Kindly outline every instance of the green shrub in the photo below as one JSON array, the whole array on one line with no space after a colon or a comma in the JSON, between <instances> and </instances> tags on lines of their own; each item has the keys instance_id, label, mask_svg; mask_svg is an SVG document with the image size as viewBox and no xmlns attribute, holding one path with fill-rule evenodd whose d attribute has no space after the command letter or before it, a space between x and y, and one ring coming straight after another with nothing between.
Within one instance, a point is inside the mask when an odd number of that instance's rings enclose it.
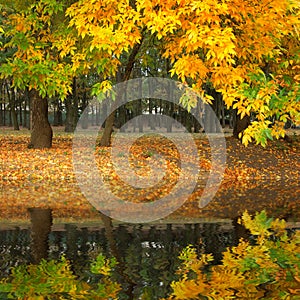
<instances>
[{"instance_id":1,"label":"green shrub","mask_svg":"<svg viewBox=\"0 0 300 300\"><path fill-rule=\"evenodd\" d=\"M117 295L120 288L119 284L111 280L111 272L116 263L114 259L108 260L100 253L95 261L91 265L91 273L103 275L95 287L80 281L76 277L71 270L70 262L63 257L59 261L51 260L43 260L37 265L23 265L12 268L10 278L0 281L0 293L1 299L18 299L27 300L58 299L62 300L67 299L117 299Z\"/></svg>"}]
</instances>

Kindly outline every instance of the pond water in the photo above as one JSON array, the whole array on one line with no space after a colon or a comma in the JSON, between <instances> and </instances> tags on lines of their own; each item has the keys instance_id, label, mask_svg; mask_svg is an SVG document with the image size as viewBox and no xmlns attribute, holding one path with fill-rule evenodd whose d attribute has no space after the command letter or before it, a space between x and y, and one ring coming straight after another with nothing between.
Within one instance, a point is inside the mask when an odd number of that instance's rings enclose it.
<instances>
[{"instance_id":1,"label":"pond water","mask_svg":"<svg viewBox=\"0 0 300 300\"><path fill-rule=\"evenodd\" d=\"M114 272L114 277L123 286L119 299L160 299L167 296L170 292L170 283L177 278L176 271L180 265L179 255L183 248L189 245L193 245L199 253L212 253L214 257L214 264L220 263L223 251L229 246L236 245L241 237L246 238L251 238L246 230L234 220L228 220L192 222L160 222L153 224L129 224L113 222L110 218L102 215L100 222L85 224L72 224L52 223L51 210L37 209L30 210L30 224L4 226L0 223L0 278L8 277L11 267L39 261L43 258L50 259L58 259L63 255L71 262L72 270L80 280L91 283L97 281L97 276L92 274L89 270L90 263L99 253L103 253L106 257L116 257L118 265Z\"/></svg>"},{"instance_id":2,"label":"pond water","mask_svg":"<svg viewBox=\"0 0 300 300\"><path fill-rule=\"evenodd\" d=\"M118 275L118 281L122 283L123 292L120 299L142 299L140 295L147 294L148 299L159 299L166 296L170 292L169 287L170 282L176 279L176 271L180 263L178 256L183 248L191 244L195 246L199 252L214 253L215 263L219 262L222 256L221 254L228 246L236 244L240 236L245 233L240 228L232 225L230 220L222 222L149 224L114 224L106 219L106 221L87 226L80 224L54 224L47 236L45 257L51 259L57 259L63 254L71 261L73 270L81 280L89 282L96 280L88 270L90 261L100 252L109 257L115 256L119 262ZM39 241L32 239L33 227L25 226L17 226L13 228L0 229L0 267L1 277L8 276L10 267L31 262L35 256L35 250L41 254L42 250L37 245Z\"/></svg>"}]
</instances>

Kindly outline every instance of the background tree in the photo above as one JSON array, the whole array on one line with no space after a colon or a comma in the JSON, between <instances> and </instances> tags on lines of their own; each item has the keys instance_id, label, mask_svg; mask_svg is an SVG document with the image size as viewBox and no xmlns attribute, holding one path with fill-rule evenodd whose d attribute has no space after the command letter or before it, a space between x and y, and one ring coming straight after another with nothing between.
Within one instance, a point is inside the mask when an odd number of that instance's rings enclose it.
<instances>
[{"instance_id":1,"label":"background tree","mask_svg":"<svg viewBox=\"0 0 300 300\"><path fill-rule=\"evenodd\" d=\"M67 53L62 51L64 43L74 44L72 33L67 27L64 11L67 1L63 2L54 0L49 1L43 0L41 1L30 1L21 6L17 0L13 3L19 6L19 10L12 10L7 6L5 7L7 15L4 25L5 35L8 39L4 46L4 52L7 49L13 50L12 55L7 58L7 62L2 64L0 68L0 74L2 78L10 78L12 81L12 87L24 90L28 88L30 91L32 118L32 129L30 147L37 148L51 147L52 141L52 130L48 120L48 98L58 94L63 99L71 90L71 86L74 73L70 63L72 59L65 59ZM69 48L71 52L73 48Z\"/></svg>"}]
</instances>

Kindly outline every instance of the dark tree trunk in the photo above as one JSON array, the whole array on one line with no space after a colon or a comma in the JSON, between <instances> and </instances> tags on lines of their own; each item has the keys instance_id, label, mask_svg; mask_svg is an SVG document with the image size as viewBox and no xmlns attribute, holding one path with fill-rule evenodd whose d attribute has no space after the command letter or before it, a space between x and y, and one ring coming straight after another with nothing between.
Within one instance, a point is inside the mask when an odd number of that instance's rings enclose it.
<instances>
[{"instance_id":1,"label":"dark tree trunk","mask_svg":"<svg viewBox=\"0 0 300 300\"><path fill-rule=\"evenodd\" d=\"M96 124L94 125L99 126L100 124L100 110L99 103L97 103L96 106L96 113L95 120Z\"/></svg>"},{"instance_id":2,"label":"dark tree trunk","mask_svg":"<svg viewBox=\"0 0 300 300\"><path fill-rule=\"evenodd\" d=\"M24 118L23 116L24 122L24 127L28 129L31 129L30 118L31 118L30 113L31 108L30 97L28 88L26 88L24 94L25 101L24 114Z\"/></svg>"},{"instance_id":3,"label":"dark tree trunk","mask_svg":"<svg viewBox=\"0 0 300 300\"><path fill-rule=\"evenodd\" d=\"M136 56L137 55L142 44L143 39L143 35L142 38L139 44L135 44L128 59L127 64L126 63L124 74L121 74L121 67L120 69L117 73L117 83L123 82L127 80L129 80L134 64ZM101 146L110 146L111 144L111 134L112 134L115 115L115 113L111 113L109 117L107 119L105 123L105 126L103 134L100 143Z\"/></svg>"},{"instance_id":4,"label":"dark tree trunk","mask_svg":"<svg viewBox=\"0 0 300 300\"><path fill-rule=\"evenodd\" d=\"M9 98L10 114L10 126L14 126L14 130L19 130L19 126L16 109L16 96L15 92L13 88L11 88L11 85L7 83L6 85L8 100Z\"/></svg>"},{"instance_id":5,"label":"dark tree trunk","mask_svg":"<svg viewBox=\"0 0 300 300\"><path fill-rule=\"evenodd\" d=\"M3 126L4 124L3 119L4 121L3 110L3 103L0 103L0 126Z\"/></svg>"},{"instance_id":6,"label":"dark tree trunk","mask_svg":"<svg viewBox=\"0 0 300 300\"><path fill-rule=\"evenodd\" d=\"M193 119L194 125L194 133L199 133L201 129L201 125L196 118Z\"/></svg>"},{"instance_id":7,"label":"dark tree trunk","mask_svg":"<svg viewBox=\"0 0 300 300\"><path fill-rule=\"evenodd\" d=\"M102 137L101 138L100 142L100 146L110 146L111 144L111 135L113 130L113 126L115 117L115 113L113 112L106 118L105 122L105 126Z\"/></svg>"},{"instance_id":8,"label":"dark tree trunk","mask_svg":"<svg viewBox=\"0 0 300 300\"><path fill-rule=\"evenodd\" d=\"M205 128L204 128L206 133L215 133L217 128L215 122L214 112L213 107L209 106L210 105L205 105L205 114L204 118Z\"/></svg>"},{"instance_id":9,"label":"dark tree trunk","mask_svg":"<svg viewBox=\"0 0 300 300\"><path fill-rule=\"evenodd\" d=\"M105 124L103 132L99 145L102 146L107 147L111 146L111 136L113 131L113 127L115 120L115 109L113 109L114 105L114 102L112 105L112 110L110 114L105 120ZM119 70L117 73L117 83L121 83L123 81L120 69ZM121 95L117 95L118 98Z\"/></svg>"},{"instance_id":10,"label":"dark tree trunk","mask_svg":"<svg viewBox=\"0 0 300 300\"><path fill-rule=\"evenodd\" d=\"M173 104L175 103L169 102L167 100L166 105L166 115L170 117L172 119L167 118L166 120L166 124L167 132L170 133L172 132L172 128L173 122L172 118L174 110L174 106Z\"/></svg>"},{"instance_id":11,"label":"dark tree trunk","mask_svg":"<svg viewBox=\"0 0 300 300\"><path fill-rule=\"evenodd\" d=\"M222 126L224 129L226 125L225 118L225 107L223 99L220 101L222 101L221 104L221 114L222 122Z\"/></svg>"},{"instance_id":12,"label":"dark tree trunk","mask_svg":"<svg viewBox=\"0 0 300 300\"><path fill-rule=\"evenodd\" d=\"M17 130L18 132L19 128L20 130L18 121L17 117L17 114L14 108L13 110L12 108L11 113L12 121L14 130Z\"/></svg>"},{"instance_id":13,"label":"dark tree trunk","mask_svg":"<svg viewBox=\"0 0 300 300\"><path fill-rule=\"evenodd\" d=\"M63 119L62 106L61 102L59 99L58 104L57 117L58 121L58 125L61 126L63 125Z\"/></svg>"},{"instance_id":14,"label":"dark tree trunk","mask_svg":"<svg viewBox=\"0 0 300 300\"><path fill-rule=\"evenodd\" d=\"M4 117L3 122L3 126L6 126L7 122L6 115L7 114L6 111L6 106L4 103L3 112Z\"/></svg>"},{"instance_id":15,"label":"dark tree trunk","mask_svg":"<svg viewBox=\"0 0 300 300\"><path fill-rule=\"evenodd\" d=\"M91 107L91 126L95 126L96 124L95 119L95 114L96 116L95 112L95 108L94 105L89 106Z\"/></svg>"},{"instance_id":16,"label":"dark tree trunk","mask_svg":"<svg viewBox=\"0 0 300 300\"><path fill-rule=\"evenodd\" d=\"M12 120L12 125L13 123L14 130L19 130L19 128L20 130L17 116L16 107L16 100L15 98L16 96L14 91L12 91L11 98L11 107L10 111Z\"/></svg>"},{"instance_id":17,"label":"dark tree trunk","mask_svg":"<svg viewBox=\"0 0 300 300\"><path fill-rule=\"evenodd\" d=\"M65 224L66 234L66 258L67 256L69 260L76 261L78 258L78 245L77 247L78 236L79 232L77 230L77 226L73 224Z\"/></svg>"},{"instance_id":18,"label":"dark tree trunk","mask_svg":"<svg viewBox=\"0 0 300 300\"><path fill-rule=\"evenodd\" d=\"M140 99L138 99L136 105L137 105L136 108L136 115L138 116L142 115L142 100ZM137 119L138 121L138 128L140 133L143 133L143 118L139 118ZM141 92L141 87L140 90Z\"/></svg>"},{"instance_id":19,"label":"dark tree trunk","mask_svg":"<svg viewBox=\"0 0 300 300\"><path fill-rule=\"evenodd\" d=\"M184 112L185 118L185 127L187 131L187 132L191 133L192 132L193 120L192 121L191 116L188 112L188 111L185 110Z\"/></svg>"},{"instance_id":20,"label":"dark tree trunk","mask_svg":"<svg viewBox=\"0 0 300 300\"><path fill-rule=\"evenodd\" d=\"M155 130L155 124L156 126L154 119L155 117L153 115L153 111L154 107L153 102L154 100L153 99L149 99L149 113L150 115L149 120L149 124L148 124L151 130ZM149 86L150 91L151 93L151 90Z\"/></svg>"},{"instance_id":21,"label":"dark tree trunk","mask_svg":"<svg viewBox=\"0 0 300 300\"><path fill-rule=\"evenodd\" d=\"M75 129L77 125L78 119L78 104L77 85L77 81L75 77L73 80L72 91L72 95L68 96L65 101L66 111L65 131L66 132L74 132Z\"/></svg>"},{"instance_id":22,"label":"dark tree trunk","mask_svg":"<svg viewBox=\"0 0 300 300\"><path fill-rule=\"evenodd\" d=\"M120 128L120 132L125 132L126 127L125 125L127 120L126 119L126 107L125 105L121 105L123 106L119 107L118 112L118 121L117 128Z\"/></svg>"},{"instance_id":23,"label":"dark tree trunk","mask_svg":"<svg viewBox=\"0 0 300 300\"><path fill-rule=\"evenodd\" d=\"M86 109L86 108L88 105L88 101L87 96L85 91L85 87L83 83L83 87L82 87L84 91L82 97L82 120L81 125L82 129L88 129L89 123L89 113Z\"/></svg>"},{"instance_id":24,"label":"dark tree trunk","mask_svg":"<svg viewBox=\"0 0 300 300\"><path fill-rule=\"evenodd\" d=\"M32 125L31 138L29 148L41 149L44 148L51 148L52 144L53 131L48 120L48 103L47 99L40 96L36 90L30 90L30 96L32 105L31 109L32 115Z\"/></svg>"},{"instance_id":25,"label":"dark tree trunk","mask_svg":"<svg viewBox=\"0 0 300 300\"><path fill-rule=\"evenodd\" d=\"M235 114L235 120L233 130L233 135L234 137L239 139L239 134L245 130L250 124L250 116L246 115L245 115L241 120L240 115L238 115L236 111Z\"/></svg>"},{"instance_id":26,"label":"dark tree trunk","mask_svg":"<svg viewBox=\"0 0 300 300\"><path fill-rule=\"evenodd\" d=\"M62 126L62 109L60 101L61 100L57 98L57 100L56 98L53 104L54 109L53 113L54 112L53 122L53 126Z\"/></svg>"},{"instance_id":27,"label":"dark tree trunk","mask_svg":"<svg viewBox=\"0 0 300 300\"><path fill-rule=\"evenodd\" d=\"M19 110L19 122L20 126L23 126L23 116L22 111L23 113L22 108L22 100L20 97L19 102L19 108L18 106Z\"/></svg>"},{"instance_id":28,"label":"dark tree trunk","mask_svg":"<svg viewBox=\"0 0 300 300\"><path fill-rule=\"evenodd\" d=\"M88 111L84 109L82 114L81 117L81 128L84 129L88 129L89 125L89 118Z\"/></svg>"},{"instance_id":29,"label":"dark tree trunk","mask_svg":"<svg viewBox=\"0 0 300 300\"><path fill-rule=\"evenodd\" d=\"M71 96L65 100L66 110L65 133L66 132L74 132L75 129L77 125L78 119L78 105L77 101L72 100Z\"/></svg>"}]
</instances>

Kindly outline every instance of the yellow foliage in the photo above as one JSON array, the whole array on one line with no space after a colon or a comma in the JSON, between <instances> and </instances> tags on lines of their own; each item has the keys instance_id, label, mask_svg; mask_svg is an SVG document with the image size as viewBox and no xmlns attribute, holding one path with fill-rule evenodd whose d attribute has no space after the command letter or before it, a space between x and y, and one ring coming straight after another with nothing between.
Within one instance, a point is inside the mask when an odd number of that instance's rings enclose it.
<instances>
[{"instance_id":1,"label":"yellow foliage","mask_svg":"<svg viewBox=\"0 0 300 300\"><path fill-rule=\"evenodd\" d=\"M176 299L192 299L197 297L201 292L203 293L208 286L197 283L195 280L187 280L187 278L185 278L177 282L172 282L171 287L173 290L173 294L176 295Z\"/></svg>"},{"instance_id":2,"label":"yellow foliage","mask_svg":"<svg viewBox=\"0 0 300 300\"><path fill-rule=\"evenodd\" d=\"M253 218L248 212L245 212L240 220L253 236L256 236L256 242L249 242L241 239L238 245L227 249L223 254L222 264L210 267L208 271L204 271L203 266L207 265L208 261L203 261L202 256L198 259L196 250L190 246L182 252L179 259L183 260L182 267L178 270L181 277L178 281L174 281L171 285L173 291L168 299L283 299L296 299L300 289L300 275L299 271L300 267L300 235L298 231L291 236L287 236L286 225L283 220L268 218L265 212L257 213Z\"/></svg>"},{"instance_id":3,"label":"yellow foliage","mask_svg":"<svg viewBox=\"0 0 300 300\"><path fill-rule=\"evenodd\" d=\"M263 145L267 144L267 139L282 136L283 132L280 121L292 120L295 124L300 124L300 105L299 100L300 68L299 43L300 21L300 5L298 0L255 0L251 1L231 0L205 0L201 1L187 0L170 0L162 1L138 0L134 1L122 0L81 0L72 4L64 11L59 0L43 0L37 2L27 11L12 14L7 22L13 27L7 34L13 39L5 46L19 48L13 57L29 65L31 70L18 74L17 70L23 70L16 61L12 61L14 71L13 76L16 82L22 81L23 75L32 76L33 65L43 63L53 69L52 77L56 91L68 92L68 88L61 88L62 84L70 84L71 78L79 73L86 73L92 68L96 68L103 78L111 80L122 61L134 47L149 38L162 56L171 62L170 75L184 83L188 82L198 92L204 95L203 85L208 82L217 91L221 93L226 106L236 108L241 117L254 114L258 123L251 126L243 135L242 140L247 145L252 139ZM30 86L42 89L49 85L45 70ZM56 64L62 61L66 64L60 77L65 79L65 83L57 78ZM62 24L53 27L59 11L65 13ZM277 120L266 129L266 121L272 118ZM22 40L18 40L19 33L23 33ZM192 107L195 103L189 103L186 107Z\"/></svg>"}]
</instances>

